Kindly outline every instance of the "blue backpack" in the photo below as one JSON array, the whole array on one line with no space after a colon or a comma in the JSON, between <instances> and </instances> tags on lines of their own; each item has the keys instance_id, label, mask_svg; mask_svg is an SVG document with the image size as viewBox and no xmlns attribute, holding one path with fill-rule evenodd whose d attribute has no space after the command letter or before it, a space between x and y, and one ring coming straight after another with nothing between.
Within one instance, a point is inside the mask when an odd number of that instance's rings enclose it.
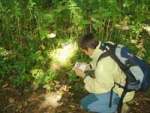
<instances>
[{"instance_id":1,"label":"blue backpack","mask_svg":"<svg viewBox=\"0 0 150 113\"><path fill-rule=\"evenodd\" d=\"M129 52L128 48L122 45L118 44L114 44L106 42L107 43L101 43L100 49L104 51L104 53L103 54L99 56L97 63L98 63L98 61L108 56L110 56L118 65L125 74L126 76L126 82L125 86L121 86L120 84L116 83L117 85L124 89L123 93L122 94L118 108L118 112L121 113L122 103L123 105L123 99L127 92L132 91L147 91L149 89L150 85L150 65L145 62L140 58L139 58L131 53L132 52ZM111 107L111 103L110 101L110 105ZM111 96L112 98L112 95Z\"/></svg>"}]
</instances>

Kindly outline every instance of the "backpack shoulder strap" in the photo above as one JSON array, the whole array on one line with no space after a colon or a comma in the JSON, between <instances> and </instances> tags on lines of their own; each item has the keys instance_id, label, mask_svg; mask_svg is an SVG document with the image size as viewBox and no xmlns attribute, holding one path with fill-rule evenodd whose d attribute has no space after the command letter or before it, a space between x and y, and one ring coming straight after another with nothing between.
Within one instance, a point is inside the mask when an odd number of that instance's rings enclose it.
<instances>
[{"instance_id":1,"label":"backpack shoulder strap","mask_svg":"<svg viewBox=\"0 0 150 113\"><path fill-rule=\"evenodd\" d=\"M100 47L98 48L100 49L105 52L101 54L98 59L96 65L97 67L98 62L102 59L109 56L114 56L111 54L114 54L115 50L115 49L117 46L117 44L114 44L114 45L108 42L104 42L106 43L101 43Z\"/></svg>"}]
</instances>

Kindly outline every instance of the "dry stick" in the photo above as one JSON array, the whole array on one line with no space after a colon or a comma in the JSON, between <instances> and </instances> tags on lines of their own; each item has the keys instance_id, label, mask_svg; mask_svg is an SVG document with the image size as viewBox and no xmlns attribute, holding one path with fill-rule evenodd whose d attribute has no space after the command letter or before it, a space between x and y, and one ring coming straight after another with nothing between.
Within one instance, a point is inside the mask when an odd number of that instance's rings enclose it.
<instances>
[{"instance_id":1,"label":"dry stick","mask_svg":"<svg viewBox=\"0 0 150 113\"><path fill-rule=\"evenodd\" d=\"M90 21L89 28L89 32L92 32L92 20L90 16L88 17L89 19L89 23Z\"/></svg>"},{"instance_id":2,"label":"dry stick","mask_svg":"<svg viewBox=\"0 0 150 113\"><path fill-rule=\"evenodd\" d=\"M109 37L109 33L108 35L109 29L110 20L109 18L106 30L106 38L108 41Z\"/></svg>"},{"instance_id":3,"label":"dry stick","mask_svg":"<svg viewBox=\"0 0 150 113\"><path fill-rule=\"evenodd\" d=\"M102 28L98 27L98 37L100 37L100 33L101 29Z\"/></svg>"},{"instance_id":4,"label":"dry stick","mask_svg":"<svg viewBox=\"0 0 150 113\"><path fill-rule=\"evenodd\" d=\"M150 102L150 98L143 98L143 100L148 101Z\"/></svg>"},{"instance_id":5,"label":"dry stick","mask_svg":"<svg viewBox=\"0 0 150 113\"><path fill-rule=\"evenodd\" d=\"M138 40L140 32L139 31L136 35L136 40Z\"/></svg>"},{"instance_id":6,"label":"dry stick","mask_svg":"<svg viewBox=\"0 0 150 113\"><path fill-rule=\"evenodd\" d=\"M18 32L19 36L21 32L19 31L21 31L20 28L20 21L18 17L17 20Z\"/></svg>"},{"instance_id":7,"label":"dry stick","mask_svg":"<svg viewBox=\"0 0 150 113\"><path fill-rule=\"evenodd\" d=\"M108 40L110 40L112 38L112 34L113 28L111 28L110 33Z\"/></svg>"},{"instance_id":8,"label":"dry stick","mask_svg":"<svg viewBox=\"0 0 150 113\"><path fill-rule=\"evenodd\" d=\"M105 28L104 30L105 26L103 26L102 31L102 40L104 40L104 34ZM105 21L106 21L105 19L104 23L105 25Z\"/></svg>"},{"instance_id":9,"label":"dry stick","mask_svg":"<svg viewBox=\"0 0 150 113\"><path fill-rule=\"evenodd\" d=\"M111 26L111 28L110 28L110 34L109 34L108 40L111 40L112 37L113 27ZM112 24L113 25L113 24Z\"/></svg>"}]
</instances>

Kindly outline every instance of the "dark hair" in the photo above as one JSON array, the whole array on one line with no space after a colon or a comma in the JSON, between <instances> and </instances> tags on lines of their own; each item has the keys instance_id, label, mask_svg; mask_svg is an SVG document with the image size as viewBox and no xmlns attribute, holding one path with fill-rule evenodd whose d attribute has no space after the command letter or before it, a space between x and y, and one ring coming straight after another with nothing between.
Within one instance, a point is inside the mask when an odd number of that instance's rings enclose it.
<instances>
[{"instance_id":1,"label":"dark hair","mask_svg":"<svg viewBox=\"0 0 150 113\"><path fill-rule=\"evenodd\" d=\"M92 33L87 33L89 34L86 34L80 38L79 43L79 47L82 49L86 49L90 48L95 49L99 42L98 43L98 39L97 41Z\"/></svg>"}]
</instances>

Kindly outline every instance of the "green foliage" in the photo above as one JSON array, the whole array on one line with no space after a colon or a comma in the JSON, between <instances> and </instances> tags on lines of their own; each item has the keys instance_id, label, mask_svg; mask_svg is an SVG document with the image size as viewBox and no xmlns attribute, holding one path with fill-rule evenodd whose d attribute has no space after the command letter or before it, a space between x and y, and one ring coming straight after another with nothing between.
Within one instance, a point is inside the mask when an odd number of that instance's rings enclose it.
<instances>
[{"instance_id":1,"label":"green foliage","mask_svg":"<svg viewBox=\"0 0 150 113\"><path fill-rule=\"evenodd\" d=\"M34 69L32 70L31 71L32 77L34 78L33 85L34 83L34 88L37 88L41 86L39 85L45 85L43 87L49 90L50 89L51 89L50 85L47 85L51 83L51 81L55 79L56 77L56 73L49 69L49 70L46 71L48 72L44 72L44 70L40 69Z\"/></svg>"},{"instance_id":2,"label":"green foliage","mask_svg":"<svg viewBox=\"0 0 150 113\"><path fill-rule=\"evenodd\" d=\"M149 12L149 0L126 0L122 2L115 0L49 0L0 0L0 80L1 78L0 85L1 85L3 81L8 80L13 84L18 87L35 86L35 88L42 87L51 90L53 81L60 75L50 67L53 59L49 57L49 53L55 49L60 48L64 42L68 42L68 40L76 41L82 34L89 32L93 32L96 34L97 38L103 41L107 41L108 40L127 45L131 49L136 53L142 49L137 47L142 38L143 41L144 39L142 48L146 51L142 57L147 60L150 60L150 54L149 49L150 40L144 37L149 37L149 35L143 32L143 26L150 24L146 22L150 19ZM67 73L71 82L76 81L77 79L71 69L74 64L76 60L81 61L90 61L90 59L78 51L72 60L71 64ZM56 34L56 37L52 38L48 36L52 33ZM129 29L123 30L121 29L125 27ZM136 43L131 43L134 39ZM116 25L120 26L118 29Z\"/></svg>"}]
</instances>

